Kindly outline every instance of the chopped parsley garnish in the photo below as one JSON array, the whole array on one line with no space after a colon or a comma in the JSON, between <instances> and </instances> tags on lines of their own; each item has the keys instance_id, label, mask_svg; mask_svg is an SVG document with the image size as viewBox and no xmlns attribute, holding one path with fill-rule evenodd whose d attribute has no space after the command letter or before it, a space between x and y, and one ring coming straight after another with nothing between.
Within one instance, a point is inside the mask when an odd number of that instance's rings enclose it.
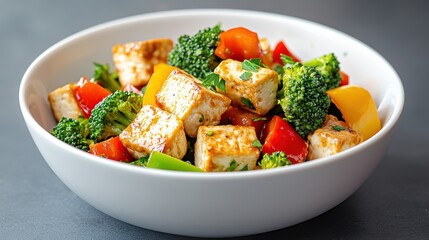
<instances>
[{"instance_id":1,"label":"chopped parsley garnish","mask_svg":"<svg viewBox=\"0 0 429 240\"><path fill-rule=\"evenodd\" d=\"M262 67L262 63L261 59L257 58L253 58L255 59L245 60L242 63L242 69L247 71L254 72L258 72L259 67Z\"/></svg>"},{"instance_id":2,"label":"chopped parsley garnish","mask_svg":"<svg viewBox=\"0 0 429 240\"><path fill-rule=\"evenodd\" d=\"M230 164L228 171L230 171L230 172L235 170L237 166L237 164L235 160L236 159L233 159Z\"/></svg>"},{"instance_id":3,"label":"chopped parsley garnish","mask_svg":"<svg viewBox=\"0 0 429 240\"><path fill-rule=\"evenodd\" d=\"M265 121L268 119L265 117L259 117L255 118L252 118L253 123L254 122L261 121Z\"/></svg>"},{"instance_id":4,"label":"chopped parsley garnish","mask_svg":"<svg viewBox=\"0 0 429 240\"><path fill-rule=\"evenodd\" d=\"M246 165L239 171L248 171L248 165Z\"/></svg>"},{"instance_id":5,"label":"chopped parsley garnish","mask_svg":"<svg viewBox=\"0 0 429 240\"><path fill-rule=\"evenodd\" d=\"M241 102L250 109L254 110L255 109L252 103L249 99L242 97L241 98Z\"/></svg>"},{"instance_id":6,"label":"chopped parsley garnish","mask_svg":"<svg viewBox=\"0 0 429 240\"><path fill-rule=\"evenodd\" d=\"M225 92L226 92L226 87L225 80L221 79L218 74L214 73L211 73L206 76L206 78L202 81L202 85L207 88L215 92L217 92L217 88L222 91Z\"/></svg>"},{"instance_id":7,"label":"chopped parsley garnish","mask_svg":"<svg viewBox=\"0 0 429 240\"><path fill-rule=\"evenodd\" d=\"M246 71L240 76L240 80L241 79L245 81L250 80L250 79L252 75L252 73L247 71Z\"/></svg>"},{"instance_id":8,"label":"chopped parsley garnish","mask_svg":"<svg viewBox=\"0 0 429 240\"><path fill-rule=\"evenodd\" d=\"M204 115L201 115L201 118L200 116L199 121L200 123L204 121L205 118Z\"/></svg>"},{"instance_id":9,"label":"chopped parsley garnish","mask_svg":"<svg viewBox=\"0 0 429 240\"><path fill-rule=\"evenodd\" d=\"M346 129L342 126L338 125L334 125L333 128L334 130L339 131L344 130Z\"/></svg>"},{"instance_id":10,"label":"chopped parsley garnish","mask_svg":"<svg viewBox=\"0 0 429 240\"><path fill-rule=\"evenodd\" d=\"M284 72L284 69L282 65L278 64L276 64L273 69L275 71L280 75L278 76L283 76Z\"/></svg>"},{"instance_id":11,"label":"chopped parsley garnish","mask_svg":"<svg viewBox=\"0 0 429 240\"><path fill-rule=\"evenodd\" d=\"M225 80L221 79L219 82L220 83L216 86L223 92L226 92L226 85Z\"/></svg>"},{"instance_id":12,"label":"chopped parsley garnish","mask_svg":"<svg viewBox=\"0 0 429 240\"><path fill-rule=\"evenodd\" d=\"M291 57L287 56L288 55L281 54L281 59L285 67L289 67L295 63Z\"/></svg>"},{"instance_id":13,"label":"chopped parsley garnish","mask_svg":"<svg viewBox=\"0 0 429 240\"><path fill-rule=\"evenodd\" d=\"M262 148L262 145L260 141L258 140L254 140L252 145L255 147L260 148Z\"/></svg>"},{"instance_id":14,"label":"chopped parsley garnish","mask_svg":"<svg viewBox=\"0 0 429 240\"><path fill-rule=\"evenodd\" d=\"M214 134L214 132L212 131L208 131L206 134L209 136L213 136Z\"/></svg>"},{"instance_id":15,"label":"chopped parsley garnish","mask_svg":"<svg viewBox=\"0 0 429 240\"><path fill-rule=\"evenodd\" d=\"M250 61L251 62L259 66L259 67L263 67L262 62L263 61L259 58L254 58L250 59Z\"/></svg>"}]
</instances>

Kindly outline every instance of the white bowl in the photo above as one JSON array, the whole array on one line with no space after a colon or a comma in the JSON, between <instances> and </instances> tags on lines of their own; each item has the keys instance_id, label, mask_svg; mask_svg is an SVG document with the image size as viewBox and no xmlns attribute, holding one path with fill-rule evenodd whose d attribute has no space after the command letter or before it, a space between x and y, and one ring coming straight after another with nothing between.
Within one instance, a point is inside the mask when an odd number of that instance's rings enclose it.
<instances>
[{"instance_id":1,"label":"white bowl","mask_svg":"<svg viewBox=\"0 0 429 240\"><path fill-rule=\"evenodd\" d=\"M42 155L55 173L72 191L95 208L113 217L131 224L158 231L182 235L206 237L227 237L254 234L284 228L312 218L336 206L352 194L367 178L375 168L384 154L391 133L402 111L404 100L403 86L396 72L382 56L361 42L336 30L304 20L286 16L259 12L220 9L204 10L200 9L154 13L131 17L107 23L82 31L52 46L34 61L25 73L20 88L19 97L21 110L29 131ZM267 37L273 44L282 38L297 56L307 59L333 51L340 59L342 69L351 76L351 83L363 86L371 92L377 104L383 127L377 134L360 145L331 157L273 170L226 173L190 173L147 169L104 159L91 155L67 145L49 134L55 123L47 99L48 92L67 83L76 81L83 75L92 76L92 61L111 63L111 48L114 44L160 37L176 38L185 33L191 34L204 27L212 26L221 22L223 29L239 26L244 26L258 33L260 37Z\"/></svg>"}]
</instances>

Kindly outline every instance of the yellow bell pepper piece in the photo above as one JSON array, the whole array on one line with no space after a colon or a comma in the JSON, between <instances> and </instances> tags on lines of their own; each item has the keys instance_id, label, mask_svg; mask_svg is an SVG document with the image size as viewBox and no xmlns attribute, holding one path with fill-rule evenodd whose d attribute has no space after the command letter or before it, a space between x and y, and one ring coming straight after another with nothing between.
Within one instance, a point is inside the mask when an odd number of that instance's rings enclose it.
<instances>
[{"instance_id":1,"label":"yellow bell pepper piece","mask_svg":"<svg viewBox=\"0 0 429 240\"><path fill-rule=\"evenodd\" d=\"M368 91L362 87L351 85L344 86L332 89L327 92L333 102L341 112L346 123L354 130L361 134L364 141L368 139L378 132L381 128L381 123L378 114L376 105L372 97Z\"/></svg>"},{"instance_id":2,"label":"yellow bell pepper piece","mask_svg":"<svg viewBox=\"0 0 429 240\"><path fill-rule=\"evenodd\" d=\"M154 66L154 72L151 77L146 88L146 90L143 99L143 104L146 105L151 105L156 106L156 101L155 97L157 93L160 89L167 78L171 72L177 68L164 63L160 63Z\"/></svg>"}]
</instances>

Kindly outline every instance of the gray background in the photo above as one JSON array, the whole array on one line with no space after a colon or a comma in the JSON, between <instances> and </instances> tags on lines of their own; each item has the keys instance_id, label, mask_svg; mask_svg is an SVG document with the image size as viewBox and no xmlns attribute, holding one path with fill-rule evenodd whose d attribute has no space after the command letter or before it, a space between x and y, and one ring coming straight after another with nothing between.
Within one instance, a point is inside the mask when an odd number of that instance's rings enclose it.
<instances>
[{"instance_id":1,"label":"gray background","mask_svg":"<svg viewBox=\"0 0 429 240\"><path fill-rule=\"evenodd\" d=\"M319 22L344 32L361 40L383 55L397 70L405 86L406 100L404 112L384 159L376 170L360 189L348 199L327 213L308 221L285 229L261 235L251 236L242 239L429 239L429 149L428 106L429 98L428 59L429 25L428 2L418 1L344 1L340 0L320 1L163 1L88 1L84 0L66 1L11 1L0 0L0 66L1 70L0 105L1 111L0 156L0 239L187 239L183 237L155 232L130 225L112 218L94 209L79 198L58 179L44 161L32 141L21 116L18 103L18 89L21 78L29 64L40 54L54 43L78 31L103 22L127 16L156 11L189 8L234 8L258 10L285 14Z\"/></svg>"}]
</instances>

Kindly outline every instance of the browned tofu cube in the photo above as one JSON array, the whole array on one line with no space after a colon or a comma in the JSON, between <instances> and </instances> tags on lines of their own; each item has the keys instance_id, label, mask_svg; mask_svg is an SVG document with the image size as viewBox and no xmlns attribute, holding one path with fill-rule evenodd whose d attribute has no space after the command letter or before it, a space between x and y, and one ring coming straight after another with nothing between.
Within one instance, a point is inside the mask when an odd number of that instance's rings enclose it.
<instances>
[{"instance_id":1,"label":"browned tofu cube","mask_svg":"<svg viewBox=\"0 0 429 240\"><path fill-rule=\"evenodd\" d=\"M134 120L119 136L122 143L135 158L143 157L148 155L153 151L158 151L179 159L183 158L187 150L187 142L182 121L174 115L154 106L148 105L144 105Z\"/></svg>"},{"instance_id":2,"label":"browned tofu cube","mask_svg":"<svg viewBox=\"0 0 429 240\"><path fill-rule=\"evenodd\" d=\"M257 139L254 127L244 126L221 125L219 126L201 126L198 130L197 140L195 144L195 165L207 172L222 171L239 171L247 167L248 170L255 169L260 153L260 149L253 144Z\"/></svg>"},{"instance_id":3,"label":"browned tofu cube","mask_svg":"<svg viewBox=\"0 0 429 240\"><path fill-rule=\"evenodd\" d=\"M309 150L308 159L311 160L324 157L330 156L350 148L362 142L363 139L361 135L349 128L347 124L343 122L338 120L335 116L331 115L327 115L326 119L321 127L308 136L309 146Z\"/></svg>"},{"instance_id":4,"label":"browned tofu cube","mask_svg":"<svg viewBox=\"0 0 429 240\"><path fill-rule=\"evenodd\" d=\"M157 104L163 109L172 113L183 120L186 134L187 134L191 137L196 137L198 128L200 126L218 125L222 115L228 108L230 106L231 100L225 96L207 89L198 82L199 80L181 70L174 70L169 76L157 94L156 97Z\"/></svg>"},{"instance_id":5,"label":"browned tofu cube","mask_svg":"<svg viewBox=\"0 0 429 240\"><path fill-rule=\"evenodd\" d=\"M136 87L141 87L147 84L153 72L153 66L159 63L163 63L167 62L168 53L169 53L173 46L173 41L170 39L154 39L150 40L116 45L112 48L113 54L113 59L117 73L118 73L120 83L123 86L130 84Z\"/></svg>"},{"instance_id":6,"label":"browned tofu cube","mask_svg":"<svg viewBox=\"0 0 429 240\"><path fill-rule=\"evenodd\" d=\"M62 117L77 119L76 118L83 114L81 109L77 101L74 96L74 84L68 84L64 86L54 90L48 94L48 99L51 106L52 111L55 118L58 122Z\"/></svg>"},{"instance_id":7,"label":"browned tofu cube","mask_svg":"<svg viewBox=\"0 0 429 240\"><path fill-rule=\"evenodd\" d=\"M221 62L214 71L216 73L223 79L225 80L226 86L226 91L224 94L232 100L232 105L242 108L260 115L264 115L276 105L276 95L278 87L278 74L273 70L260 67L257 72L250 72L242 69L242 62L230 59L228 59ZM245 72L249 72L251 75L248 80L243 80L241 77Z\"/></svg>"}]
</instances>

